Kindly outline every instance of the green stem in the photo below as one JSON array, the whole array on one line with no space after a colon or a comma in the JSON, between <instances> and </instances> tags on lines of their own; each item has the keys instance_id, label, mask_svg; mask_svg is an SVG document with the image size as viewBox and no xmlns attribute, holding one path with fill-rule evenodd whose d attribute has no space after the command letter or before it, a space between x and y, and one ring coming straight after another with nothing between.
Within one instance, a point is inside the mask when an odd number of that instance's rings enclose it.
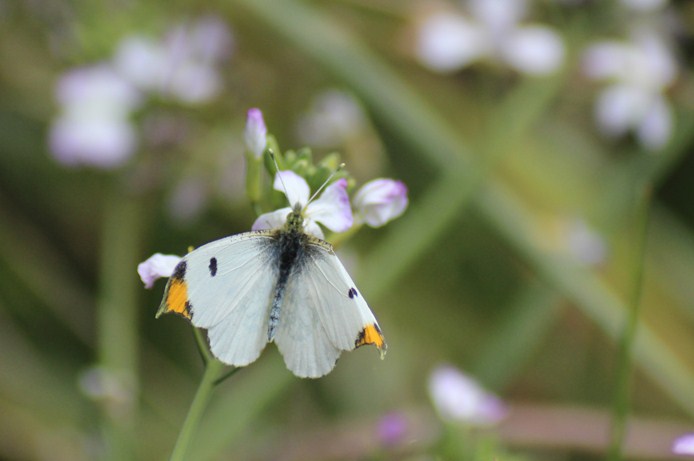
<instances>
[{"instance_id":1,"label":"green stem","mask_svg":"<svg viewBox=\"0 0 694 461\"><path fill-rule=\"evenodd\" d=\"M181 428L170 459L172 461L191 459L187 454L192 439L201 421L202 416L211 396L212 391L219 376L221 371L224 367L223 363L215 359L210 359L207 362L204 374L195 395L184 422Z\"/></svg>"},{"instance_id":2,"label":"green stem","mask_svg":"<svg viewBox=\"0 0 694 461\"><path fill-rule=\"evenodd\" d=\"M134 270L139 260L139 241L142 213L137 200L122 191L118 184L113 184L105 206L102 237L100 279L101 283L97 309L98 349L99 363L103 373L103 379L115 382L123 395L117 398L104 397L102 408L102 426L106 449L104 459L131 459L134 455L135 403L137 399L137 348L138 338L136 293L139 288Z\"/></svg>"},{"instance_id":3,"label":"green stem","mask_svg":"<svg viewBox=\"0 0 694 461\"><path fill-rule=\"evenodd\" d=\"M646 186L637 204L636 228L634 244L634 254L632 279L633 285L631 292L630 307L626 321L618 345L618 369L615 400L613 410L610 451L609 461L619 461L622 457L622 450L625 436L626 422L630 407L630 388L633 363L632 357L634 340L636 335L641 307L641 301L643 289L643 279L645 262L644 258L647 239L651 191L650 187Z\"/></svg>"}]
</instances>

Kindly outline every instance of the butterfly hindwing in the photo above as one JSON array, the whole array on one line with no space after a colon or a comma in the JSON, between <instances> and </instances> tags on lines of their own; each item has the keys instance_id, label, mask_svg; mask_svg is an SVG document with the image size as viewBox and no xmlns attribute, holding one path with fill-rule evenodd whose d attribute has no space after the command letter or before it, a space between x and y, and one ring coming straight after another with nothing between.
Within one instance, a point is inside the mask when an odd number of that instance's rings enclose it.
<instances>
[{"instance_id":1,"label":"butterfly hindwing","mask_svg":"<svg viewBox=\"0 0 694 461\"><path fill-rule=\"evenodd\" d=\"M293 273L291 281L287 285L281 321L275 341L283 355L288 368L300 376L317 377L328 373L333 367L342 350L351 350L363 344L372 344L384 351L386 346L377 323L367 304L356 289L354 284L329 244L319 240L314 240L307 245L304 258Z\"/></svg>"},{"instance_id":2,"label":"butterfly hindwing","mask_svg":"<svg viewBox=\"0 0 694 461\"><path fill-rule=\"evenodd\" d=\"M267 320L270 301L277 272L273 259L275 241L269 232L258 231L240 234L209 243L186 255L178 265L167 286L160 313L173 311L186 316L194 326L207 329L211 352L224 363L239 366L246 365L257 359L267 342Z\"/></svg>"}]
</instances>

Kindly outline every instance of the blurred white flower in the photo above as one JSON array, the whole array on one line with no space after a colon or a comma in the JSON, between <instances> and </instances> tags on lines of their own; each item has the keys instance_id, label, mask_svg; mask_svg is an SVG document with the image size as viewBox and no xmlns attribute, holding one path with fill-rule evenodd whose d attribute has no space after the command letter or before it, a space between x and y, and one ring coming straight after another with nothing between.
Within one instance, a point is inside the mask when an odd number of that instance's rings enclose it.
<instances>
[{"instance_id":1,"label":"blurred white flower","mask_svg":"<svg viewBox=\"0 0 694 461\"><path fill-rule=\"evenodd\" d=\"M368 182L361 187L357 192L354 197L353 203L355 211L355 218L360 221L364 222L371 227L379 227L400 216L405 210L408 204L407 188L403 182L390 179L379 178Z\"/></svg>"},{"instance_id":2,"label":"blurred white flower","mask_svg":"<svg viewBox=\"0 0 694 461\"><path fill-rule=\"evenodd\" d=\"M519 23L526 13L526 2L521 0L467 0L469 14L455 11L442 10L428 15L418 27L415 54L422 64L433 70L441 72L455 71L479 60L485 59L501 62L522 73L537 76L550 74L558 69L563 62L565 51L562 39L552 28L542 25L528 25Z\"/></svg>"},{"instance_id":3,"label":"blurred white flower","mask_svg":"<svg viewBox=\"0 0 694 461\"><path fill-rule=\"evenodd\" d=\"M113 168L124 164L134 152L137 147L137 138L134 127L129 120L130 113L141 104L141 95L128 82L123 79L107 64L99 64L94 66L74 69L64 74L57 84L56 97L60 106L60 113L51 125L49 140L51 152L60 163L71 166L88 165L103 168Z\"/></svg>"},{"instance_id":4,"label":"blurred white flower","mask_svg":"<svg viewBox=\"0 0 694 461\"><path fill-rule=\"evenodd\" d=\"M650 12L655 11L662 8L667 4L667 0L620 0L620 3L625 7L631 9L635 11L646 12Z\"/></svg>"},{"instance_id":5,"label":"blurred white flower","mask_svg":"<svg viewBox=\"0 0 694 461\"><path fill-rule=\"evenodd\" d=\"M671 106L665 96L665 91L677 79L678 70L676 61L667 45L661 36L649 30L642 29L634 32L630 41L606 41L597 43L588 48L583 58L583 70L589 78L609 82L598 97L595 107L595 115L599 127L604 134L613 137L623 136L628 130L633 130L640 144L650 150L659 150L669 141L673 127L673 118Z\"/></svg>"},{"instance_id":6,"label":"blurred white flower","mask_svg":"<svg viewBox=\"0 0 694 461\"><path fill-rule=\"evenodd\" d=\"M364 131L367 125L367 119L363 109L354 97L343 91L331 89L322 92L314 100L307 114L300 119L297 128L298 136L303 143L318 147L333 147L341 144L357 133Z\"/></svg>"},{"instance_id":7,"label":"blurred white flower","mask_svg":"<svg viewBox=\"0 0 694 461\"><path fill-rule=\"evenodd\" d=\"M568 225L568 231L566 237L568 249L571 255L578 261L583 264L591 266L599 265L605 261L608 251L607 245L604 239L582 219L576 218L571 221Z\"/></svg>"},{"instance_id":8,"label":"blurred white flower","mask_svg":"<svg viewBox=\"0 0 694 461\"><path fill-rule=\"evenodd\" d=\"M499 398L483 389L476 381L464 374L459 369L445 365L435 369L429 377L429 393L433 403L440 416L447 420L462 422L467 424L484 426L496 424L504 418L507 412L504 404Z\"/></svg>"},{"instance_id":9,"label":"blurred white flower","mask_svg":"<svg viewBox=\"0 0 694 461\"><path fill-rule=\"evenodd\" d=\"M690 433L679 437L673 442L672 450L674 454L683 455L694 455L694 433Z\"/></svg>"},{"instance_id":10,"label":"blurred white flower","mask_svg":"<svg viewBox=\"0 0 694 461\"><path fill-rule=\"evenodd\" d=\"M231 33L222 21L213 17L205 17L188 24L175 26L162 41L142 36L135 35L122 40L114 56L114 65L122 75L140 89L191 104L207 102L219 93L222 84L217 65L231 53L232 43Z\"/></svg>"},{"instance_id":11,"label":"blurred white flower","mask_svg":"<svg viewBox=\"0 0 694 461\"><path fill-rule=\"evenodd\" d=\"M142 281L147 289L152 288L155 281L160 278L167 278L171 276L176 266L180 261L182 257L175 255L165 255L160 253L156 253L146 260L138 265L137 271Z\"/></svg>"},{"instance_id":12,"label":"blurred white flower","mask_svg":"<svg viewBox=\"0 0 694 461\"><path fill-rule=\"evenodd\" d=\"M265 150L267 143L267 128L265 124L261 110L257 108L252 108L248 110L244 134L244 138L247 150L252 153L255 158L260 158Z\"/></svg>"}]
</instances>

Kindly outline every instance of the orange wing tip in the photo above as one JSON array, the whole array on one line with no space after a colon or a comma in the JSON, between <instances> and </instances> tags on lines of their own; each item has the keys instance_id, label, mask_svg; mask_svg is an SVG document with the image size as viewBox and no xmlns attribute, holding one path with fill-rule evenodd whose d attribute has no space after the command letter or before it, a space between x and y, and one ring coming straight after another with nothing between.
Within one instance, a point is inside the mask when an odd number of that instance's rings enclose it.
<instances>
[{"instance_id":1,"label":"orange wing tip","mask_svg":"<svg viewBox=\"0 0 694 461\"><path fill-rule=\"evenodd\" d=\"M168 282L163 301L156 315L157 318L165 313L172 312L176 313L190 320L191 318L191 304L188 299L187 284L184 279L186 268L186 261L181 261L176 267L173 274Z\"/></svg>"},{"instance_id":2,"label":"orange wing tip","mask_svg":"<svg viewBox=\"0 0 694 461\"><path fill-rule=\"evenodd\" d=\"M387 345L380 329L377 324L370 324L363 328L358 335L355 343L355 347L359 347L365 345L375 345L380 351L381 359L383 359L387 350Z\"/></svg>"}]
</instances>

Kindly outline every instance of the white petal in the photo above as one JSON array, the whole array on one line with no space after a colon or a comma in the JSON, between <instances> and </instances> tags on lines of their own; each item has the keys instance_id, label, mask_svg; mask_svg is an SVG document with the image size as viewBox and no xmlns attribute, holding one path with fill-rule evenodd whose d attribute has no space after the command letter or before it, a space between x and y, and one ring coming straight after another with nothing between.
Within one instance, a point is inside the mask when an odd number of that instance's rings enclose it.
<instances>
[{"instance_id":1,"label":"white petal","mask_svg":"<svg viewBox=\"0 0 694 461\"><path fill-rule=\"evenodd\" d=\"M474 17L486 26L495 35L501 34L513 28L520 20L525 15L527 7L525 0L470 0L470 9Z\"/></svg>"},{"instance_id":2,"label":"white petal","mask_svg":"<svg viewBox=\"0 0 694 461\"><path fill-rule=\"evenodd\" d=\"M119 45L114 57L114 65L121 75L138 88L148 91L160 91L164 85L168 75L172 73L172 63L169 58L164 47L150 38L139 36L130 36L122 40Z\"/></svg>"},{"instance_id":3,"label":"white petal","mask_svg":"<svg viewBox=\"0 0 694 461\"><path fill-rule=\"evenodd\" d=\"M673 453L681 455L694 455L694 433L690 434L687 434L677 438L673 444L672 449Z\"/></svg>"},{"instance_id":4,"label":"white petal","mask_svg":"<svg viewBox=\"0 0 694 461\"><path fill-rule=\"evenodd\" d=\"M285 224L288 215L292 210L289 208L284 208L260 215L256 220L252 226L252 230L258 230L273 229L281 227Z\"/></svg>"},{"instance_id":5,"label":"white petal","mask_svg":"<svg viewBox=\"0 0 694 461\"><path fill-rule=\"evenodd\" d=\"M617 136L621 135L629 129L635 126L642 118L648 103L650 96L637 87L626 85L613 85L608 87L599 95L596 107L596 117L599 127L603 133L612 136Z\"/></svg>"},{"instance_id":6,"label":"white petal","mask_svg":"<svg viewBox=\"0 0 694 461\"><path fill-rule=\"evenodd\" d=\"M346 190L347 186L347 180L342 178L327 187L318 199L309 204L306 211L306 217L318 222L334 232L343 232L349 229L353 223L353 218L348 195Z\"/></svg>"},{"instance_id":7,"label":"white petal","mask_svg":"<svg viewBox=\"0 0 694 461\"><path fill-rule=\"evenodd\" d=\"M609 42L603 42L590 46L584 54L582 61L583 72L589 77L595 79L615 78L621 75L625 66L629 52L628 48L624 44L610 40Z\"/></svg>"},{"instance_id":8,"label":"white petal","mask_svg":"<svg viewBox=\"0 0 694 461\"><path fill-rule=\"evenodd\" d=\"M305 232L316 237L316 238L323 239L325 238L322 230L318 224L314 221L310 219L304 219L304 232Z\"/></svg>"},{"instance_id":9,"label":"white petal","mask_svg":"<svg viewBox=\"0 0 694 461\"><path fill-rule=\"evenodd\" d=\"M419 28L416 46L416 54L421 63L433 70L443 72L460 69L476 59L487 50L484 40L484 34L479 27L461 16L447 13L437 13L428 17Z\"/></svg>"},{"instance_id":10,"label":"white petal","mask_svg":"<svg viewBox=\"0 0 694 461\"><path fill-rule=\"evenodd\" d=\"M137 140L134 128L127 120L94 118L90 119L64 115L54 121L51 127L50 136L50 143L51 151L55 158L64 165L87 165L106 169L115 168L124 164L136 150Z\"/></svg>"},{"instance_id":11,"label":"white petal","mask_svg":"<svg viewBox=\"0 0 694 461\"><path fill-rule=\"evenodd\" d=\"M670 107L666 100L661 95L656 95L652 103L643 117L637 129L637 137L640 143L646 148L650 150L658 150L665 146L670 138L672 130L673 119Z\"/></svg>"},{"instance_id":12,"label":"white petal","mask_svg":"<svg viewBox=\"0 0 694 461\"><path fill-rule=\"evenodd\" d=\"M310 189L305 179L290 170L283 171L278 171L275 177L274 184L274 189L285 193L291 208L293 208L298 203L302 207L306 205L309 199L310 193Z\"/></svg>"},{"instance_id":13,"label":"white petal","mask_svg":"<svg viewBox=\"0 0 694 461\"><path fill-rule=\"evenodd\" d=\"M182 257L175 255L165 255L160 253L156 253L146 260L138 265L137 271L146 288L150 289L158 278L169 277L171 276L176 266L180 261Z\"/></svg>"},{"instance_id":14,"label":"white petal","mask_svg":"<svg viewBox=\"0 0 694 461\"><path fill-rule=\"evenodd\" d=\"M545 75L556 71L563 62L565 51L563 42L559 35L550 28L541 26L529 26L517 29L505 38L502 48L502 54L505 61L518 71L532 75Z\"/></svg>"}]
</instances>

